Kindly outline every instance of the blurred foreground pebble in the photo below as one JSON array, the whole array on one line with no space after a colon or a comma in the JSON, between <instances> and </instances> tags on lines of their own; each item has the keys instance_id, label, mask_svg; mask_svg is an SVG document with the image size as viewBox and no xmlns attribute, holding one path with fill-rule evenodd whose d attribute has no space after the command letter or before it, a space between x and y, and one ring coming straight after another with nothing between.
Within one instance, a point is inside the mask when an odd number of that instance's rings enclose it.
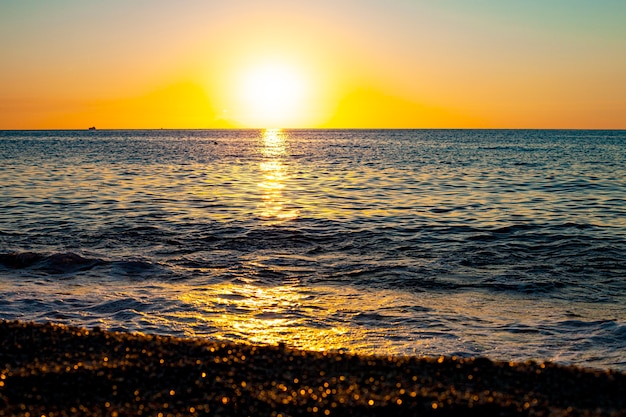
<instances>
[{"instance_id":1,"label":"blurred foreground pebble","mask_svg":"<svg viewBox=\"0 0 626 417\"><path fill-rule=\"evenodd\" d=\"M523 364L493 362L487 359L388 357L361 356L343 353L313 352L294 350L281 346L259 346L213 342L191 339L116 333L63 326L0 321L0 416L51 416L71 415L105 416L187 416L202 415L225 416L500 416L516 415L531 416L626 416L626 374L609 371L605 372L531 362Z\"/></svg>"}]
</instances>

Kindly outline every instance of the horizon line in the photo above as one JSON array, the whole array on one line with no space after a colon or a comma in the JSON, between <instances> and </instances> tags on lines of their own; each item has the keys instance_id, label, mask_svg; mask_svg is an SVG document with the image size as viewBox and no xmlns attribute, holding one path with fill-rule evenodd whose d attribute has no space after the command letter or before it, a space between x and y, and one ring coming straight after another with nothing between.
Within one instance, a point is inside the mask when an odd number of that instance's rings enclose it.
<instances>
[{"instance_id":1,"label":"horizon line","mask_svg":"<svg viewBox=\"0 0 626 417\"><path fill-rule=\"evenodd\" d=\"M250 131L259 130L289 130L293 131L316 130L415 130L503 130L529 130L552 131L562 130L563 131L625 131L626 127L622 128L534 128L504 127L436 127L356 127L296 127L280 128L274 127L270 128L262 127L232 127L228 128L210 127L205 128L98 128L94 129L88 128L64 128L6 129L0 128L0 132L35 131L85 131L89 132L106 131L172 131L180 130L194 131L204 131L208 130L219 131L242 131L246 130Z\"/></svg>"}]
</instances>

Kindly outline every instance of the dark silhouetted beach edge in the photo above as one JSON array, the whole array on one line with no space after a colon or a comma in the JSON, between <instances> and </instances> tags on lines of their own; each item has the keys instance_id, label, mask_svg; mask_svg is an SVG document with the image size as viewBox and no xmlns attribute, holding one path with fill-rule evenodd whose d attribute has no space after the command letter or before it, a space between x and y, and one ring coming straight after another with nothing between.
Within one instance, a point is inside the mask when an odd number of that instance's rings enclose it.
<instances>
[{"instance_id":1,"label":"dark silhouetted beach edge","mask_svg":"<svg viewBox=\"0 0 626 417\"><path fill-rule=\"evenodd\" d=\"M284 346L262 346L111 332L48 324L0 321L0 416L17 416L103 415L112 416L204 415L225 416L387 416L577 416L626 416L626 374L610 370L604 371L531 362L521 364L492 361L484 358L466 359L452 357L430 358L365 356L344 353L314 352L291 349Z\"/></svg>"}]
</instances>

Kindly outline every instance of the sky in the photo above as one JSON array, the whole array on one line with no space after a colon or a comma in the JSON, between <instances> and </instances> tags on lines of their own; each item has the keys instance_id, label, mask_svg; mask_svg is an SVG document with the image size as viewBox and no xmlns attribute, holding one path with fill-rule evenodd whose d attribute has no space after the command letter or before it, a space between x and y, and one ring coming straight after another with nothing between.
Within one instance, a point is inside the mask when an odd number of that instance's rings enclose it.
<instances>
[{"instance_id":1,"label":"sky","mask_svg":"<svg viewBox=\"0 0 626 417\"><path fill-rule=\"evenodd\" d=\"M160 128L527 128L626 129L626 2L622 0L314 0L175 0L1 0L0 7L0 129Z\"/></svg>"}]
</instances>

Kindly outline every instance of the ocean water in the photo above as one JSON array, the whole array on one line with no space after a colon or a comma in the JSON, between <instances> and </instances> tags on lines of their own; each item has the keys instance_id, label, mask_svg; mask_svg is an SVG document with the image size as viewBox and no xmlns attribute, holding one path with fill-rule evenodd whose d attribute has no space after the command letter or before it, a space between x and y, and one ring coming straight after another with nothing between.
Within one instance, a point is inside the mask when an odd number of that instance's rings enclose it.
<instances>
[{"instance_id":1,"label":"ocean water","mask_svg":"<svg viewBox=\"0 0 626 417\"><path fill-rule=\"evenodd\" d=\"M107 329L255 343L282 343L299 348L385 354L482 356L509 361L539 360L626 371L626 131L444 130L135 130L127 131L0 131L0 318L61 323Z\"/></svg>"}]
</instances>

